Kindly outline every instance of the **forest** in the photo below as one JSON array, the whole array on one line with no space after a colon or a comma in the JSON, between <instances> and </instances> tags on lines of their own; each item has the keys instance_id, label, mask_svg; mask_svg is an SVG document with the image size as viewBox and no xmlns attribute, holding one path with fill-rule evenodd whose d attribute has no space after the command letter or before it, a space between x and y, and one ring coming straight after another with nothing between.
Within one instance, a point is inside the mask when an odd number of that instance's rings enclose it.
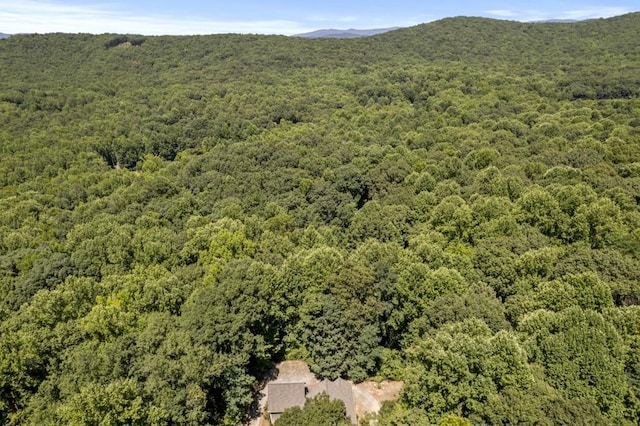
<instances>
[{"instance_id":1,"label":"forest","mask_svg":"<svg viewBox=\"0 0 640 426\"><path fill-rule=\"evenodd\" d=\"M451 18L361 39L317 39L256 35L165 36L64 34L19 35L0 40L0 419L2 425L236 425L244 423L263 374L284 359L305 359L319 377L405 381L398 401L385 404L374 420L380 425L638 425L640 416L640 12L610 18L571 23L525 23L466 17Z\"/></svg>"}]
</instances>

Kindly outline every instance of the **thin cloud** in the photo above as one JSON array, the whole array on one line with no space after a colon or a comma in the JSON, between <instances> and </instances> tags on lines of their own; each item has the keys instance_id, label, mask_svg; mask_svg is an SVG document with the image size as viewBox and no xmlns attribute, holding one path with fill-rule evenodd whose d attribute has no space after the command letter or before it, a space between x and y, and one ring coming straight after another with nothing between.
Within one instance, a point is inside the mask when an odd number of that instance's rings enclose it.
<instances>
[{"instance_id":1,"label":"thin cloud","mask_svg":"<svg viewBox=\"0 0 640 426\"><path fill-rule=\"evenodd\" d=\"M548 15L538 10L505 10L502 9L498 10L491 10L485 11L486 14L495 16L502 19L507 19L524 22L548 19Z\"/></svg>"},{"instance_id":2,"label":"thin cloud","mask_svg":"<svg viewBox=\"0 0 640 426\"><path fill-rule=\"evenodd\" d=\"M342 22L347 23L354 22L358 21L358 18L353 16L342 16L336 17L325 15L311 15L306 18L306 21L313 22Z\"/></svg>"},{"instance_id":3,"label":"thin cloud","mask_svg":"<svg viewBox=\"0 0 640 426\"><path fill-rule=\"evenodd\" d=\"M514 17L518 16L518 13L513 11L501 9L497 10L489 10L484 12L491 15L493 15L503 17Z\"/></svg>"},{"instance_id":4,"label":"thin cloud","mask_svg":"<svg viewBox=\"0 0 640 426\"><path fill-rule=\"evenodd\" d=\"M285 20L237 21L221 21L191 18L178 18L163 16L138 16L106 5L69 6L47 1L23 0L19 2L12 0L0 0L0 22L2 22L2 33L45 33L56 32L89 33L135 33L149 35L172 34L249 33L276 34L294 34L310 31L310 28L297 22Z\"/></svg>"},{"instance_id":5,"label":"thin cloud","mask_svg":"<svg viewBox=\"0 0 640 426\"><path fill-rule=\"evenodd\" d=\"M622 7L595 7L581 9L556 12L548 12L537 10L506 10L502 9L485 11L486 14L502 18L506 18L524 22L537 21L552 19L564 19L579 20L599 18L604 18L621 15L632 11Z\"/></svg>"},{"instance_id":6,"label":"thin cloud","mask_svg":"<svg viewBox=\"0 0 640 426\"><path fill-rule=\"evenodd\" d=\"M574 19L578 20L600 18L604 18L616 16L624 14L631 12L629 9L621 7L602 7L598 8L594 8L574 10L566 11L561 14L561 18L566 19Z\"/></svg>"}]
</instances>

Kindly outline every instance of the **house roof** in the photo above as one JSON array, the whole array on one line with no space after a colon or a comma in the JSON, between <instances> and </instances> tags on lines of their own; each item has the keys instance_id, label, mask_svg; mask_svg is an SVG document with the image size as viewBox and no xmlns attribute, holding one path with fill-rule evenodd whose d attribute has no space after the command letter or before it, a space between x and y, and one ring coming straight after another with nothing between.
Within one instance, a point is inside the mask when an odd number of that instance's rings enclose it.
<instances>
[{"instance_id":1,"label":"house roof","mask_svg":"<svg viewBox=\"0 0 640 426\"><path fill-rule=\"evenodd\" d=\"M334 381L324 380L316 385L309 385L307 397L311 398L324 392L328 394L331 399L341 400L345 405L347 417L351 420L352 424L357 424L357 420L352 388L349 382L348 382L340 378Z\"/></svg>"},{"instance_id":2,"label":"house roof","mask_svg":"<svg viewBox=\"0 0 640 426\"><path fill-rule=\"evenodd\" d=\"M268 409L271 414L284 412L287 408L298 407L303 408L306 400L305 395L305 383L269 383L267 387L268 403Z\"/></svg>"}]
</instances>

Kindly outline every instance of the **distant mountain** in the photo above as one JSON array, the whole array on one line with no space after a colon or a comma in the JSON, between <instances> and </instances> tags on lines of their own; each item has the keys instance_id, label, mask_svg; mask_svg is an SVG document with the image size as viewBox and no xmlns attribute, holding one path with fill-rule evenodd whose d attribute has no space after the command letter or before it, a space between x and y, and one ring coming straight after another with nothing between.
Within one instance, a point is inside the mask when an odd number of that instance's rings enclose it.
<instances>
[{"instance_id":1,"label":"distant mountain","mask_svg":"<svg viewBox=\"0 0 640 426\"><path fill-rule=\"evenodd\" d=\"M371 29L363 29L365 30L351 29L344 30L338 29L323 29L311 32L299 34L295 34L294 37L313 38L355 38L366 37L398 29L400 27L391 27L393 28Z\"/></svg>"},{"instance_id":2,"label":"distant mountain","mask_svg":"<svg viewBox=\"0 0 640 426\"><path fill-rule=\"evenodd\" d=\"M578 22L578 20L572 19L550 19L546 20L532 21L532 23L573 23Z\"/></svg>"},{"instance_id":3,"label":"distant mountain","mask_svg":"<svg viewBox=\"0 0 640 426\"><path fill-rule=\"evenodd\" d=\"M10 37L12 35L8 34L0 33L0 39L2 39Z\"/></svg>"}]
</instances>

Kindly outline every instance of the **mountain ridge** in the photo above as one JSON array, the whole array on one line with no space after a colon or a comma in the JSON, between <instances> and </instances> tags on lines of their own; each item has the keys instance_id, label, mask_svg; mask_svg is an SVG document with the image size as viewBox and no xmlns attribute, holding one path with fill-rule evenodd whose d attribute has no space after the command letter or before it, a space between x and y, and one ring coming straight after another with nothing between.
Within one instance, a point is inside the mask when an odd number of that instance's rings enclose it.
<instances>
[{"instance_id":1,"label":"mountain ridge","mask_svg":"<svg viewBox=\"0 0 640 426\"><path fill-rule=\"evenodd\" d=\"M410 64L418 60L442 62L456 61L486 69L498 63L524 75L534 72L545 73L561 69L567 82L589 79L588 86L596 85L601 92L605 78L592 68L593 63L625 77L616 80L626 89L615 88L614 93L635 92L640 85L637 59L640 55L640 46L630 41L640 39L640 12L610 18L567 23L529 23L478 17L454 17L399 29L367 37L335 39L329 38L311 38L265 35L218 34L199 36L132 36L141 43L119 44L124 35L112 34L16 34L7 40L5 53L0 52L0 60L12 49L33 54L6 58L3 74L20 80L25 74L33 74L35 81L52 78L38 70L55 66L68 71L63 74L76 82L85 72L87 78L93 74L91 61L111 63L111 55L132 56L130 64L123 63L116 71L144 72L147 77L162 71L163 67L179 70L177 63L199 62L207 68L230 78L240 69L261 76L266 69L288 72L300 68L334 69L338 67L352 67L355 62L365 66L383 63ZM175 79L182 80L189 77L176 74ZM104 53L108 48L113 54Z\"/></svg>"},{"instance_id":2,"label":"mountain ridge","mask_svg":"<svg viewBox=\"0 0 640 426\"><path fill-rule=\"evenodd\" d=\"M312 38L351 38L366 37L384 33L398 29L401 27L391 27L387 28L367 29L355 29L351 28L346 30L340 29L321 29L305 33L295 34L291 37Z\"/></svg>"},{"instance_id":3,"label":"mountain ridge","mask_svg":"<svg viewBox=\"0 0 640 426\"><path fill-rule=\"evenodd\" d=\"M572 23L579 22L582 20L570 19L547 19L543 20L529 21L531 23Z\"/></svg>"}]
</instances>

